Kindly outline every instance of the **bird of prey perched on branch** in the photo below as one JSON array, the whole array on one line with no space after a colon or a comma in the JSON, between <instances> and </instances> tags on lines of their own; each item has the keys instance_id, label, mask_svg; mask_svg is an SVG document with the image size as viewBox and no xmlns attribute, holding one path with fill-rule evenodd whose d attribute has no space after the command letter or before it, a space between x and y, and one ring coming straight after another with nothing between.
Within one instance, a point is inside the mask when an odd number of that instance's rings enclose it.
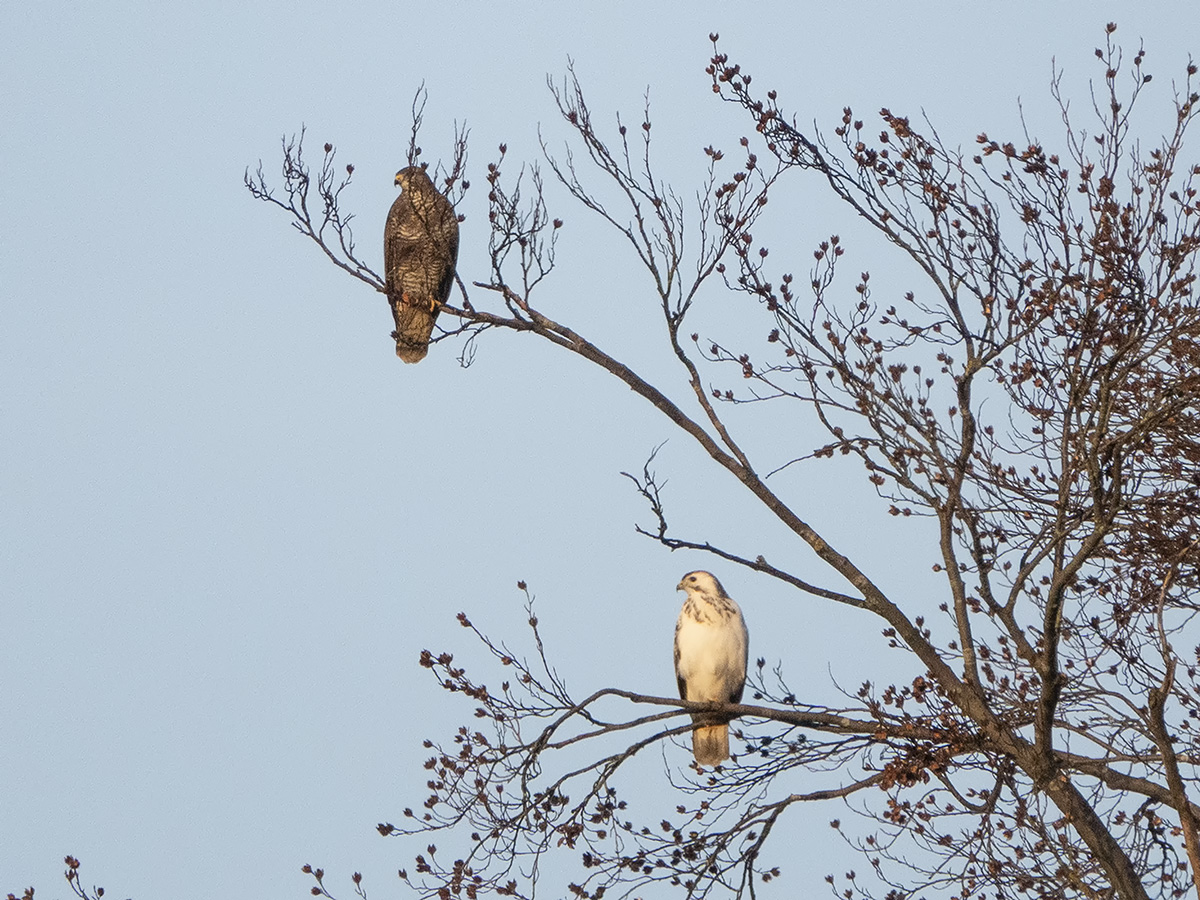
<instances>
[{"instance_id":1,"label":"bird of prey perched on branch","mask_svg":"<svg viewBox=\"0 0 1200 900\"><path fill-rule=\"evenodd\" d=\"M440 308L448 299L454 280L459 238L457 217L449 200L438 190L422 167L410 166L396 173L395 182L402 190L389 211L384 234L385 285L397 329L393 332L397 356L406 363L416 363L426 356L431 335Z\"/></svg>"},{"instance_id":2,"label":"bird of prey perched on branch","mask_svg":"<svg viewBox=\"0 0 1200 900\"><path fill-rule=\"evenodd\" d=\"M690 701L739 703L742 697L748 656L748 632L740 608L725 592L718 580L707 571L695 571L685 575L677 587L687 593L676 627L674 646L675 669L681 698ZM706 714L693 714L693 749L696 763L713 767L729 757L728 720Z\"/></svg>"}]
</instances>

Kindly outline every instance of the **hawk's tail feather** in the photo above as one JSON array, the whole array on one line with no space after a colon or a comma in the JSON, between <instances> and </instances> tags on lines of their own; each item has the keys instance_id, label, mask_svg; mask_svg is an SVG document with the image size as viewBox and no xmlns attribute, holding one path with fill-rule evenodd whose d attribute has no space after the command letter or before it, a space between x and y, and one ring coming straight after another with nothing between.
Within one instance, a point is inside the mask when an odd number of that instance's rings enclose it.
<instances>
[{"instance_id":1,"label":"hawk's tail feather","mask_svg":"<svg viewBox=\"0 0 1200 900\"><path fill-rule=\"evenodd\" d=\"M697 726L693 728L693 748L695 760L699 765L708 766L716 766L730 756L729 747L728 724L717 724L713 725Z\"/></svg>"},{"instance_id":2,"label":"hawk's tail feather","mask_svg":"<svg viewBox=\"0 0 1200 900\"><path fill-rule=\"evenodd\" d=\"M389 296L397 329L391 334L396 342L396 354L404 363L416 363L427 355L429 344L438 310L428 305L410 303L406 295L393 295Z\"/></svg>"},{"instance_id":3,"label":"hawk's tail feather","mask_svg":"<svg viewBox=\"0 0 1200 900\"><path fill-rule=\"evenodd\" d=\"M403 342L401 338L397 337L396 350L397 357L406 363L416 363L425 358L428 352L428 345L414 345Z\"/></svg>"}]
</instances>

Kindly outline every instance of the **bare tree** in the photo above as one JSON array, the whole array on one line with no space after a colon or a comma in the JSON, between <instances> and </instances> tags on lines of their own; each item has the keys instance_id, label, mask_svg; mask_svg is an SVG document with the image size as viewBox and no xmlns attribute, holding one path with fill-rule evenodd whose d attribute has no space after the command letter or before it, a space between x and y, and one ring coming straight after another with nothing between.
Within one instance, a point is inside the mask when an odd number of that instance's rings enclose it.
<instances>
[{"instance_id":1,"label":"bare tree","mask_svg":"<svg viewBox=\"0 0 1200 900\"><path fill-rule=\"evenodd\" d=\"M513 182L504 178L505 148L487 169L491 267L445 309L466 336L464 361L484 329L529 331L598 365L654 405L822 560L824 570L804 578L768 561L751 546L725 547L675 534L651 463L630 477L653 515L644 533L668 548L696 548L781 581L878 629L923 672L907 684L867 682L839 709L804 698L761 662L751 676L753 704L698 704L610 689L575 698L556 673L530 605L533 650L523 654L494 641L461 616L502 674L480 682L446 654L421 657L445 689L469 699L468 724L430 748L428 798L383 834L450 833L452 861L431 844L401 876L423 896L534 895L550 855L566 855L577 872L568 889L578 897L635 896L654 882L675 885L686 895L751 894L781 872L772 835L793 806L848 797L869 826L844 831L871 866L871 878L828 879L842 897L902 895L1173 898L1195 889L1200 850L1196 765L1200 699L1195 628L1200 501L1200 313L1193 288L1200 244L1199 167L1182 160L1185 135L1197 112L1194 63L1174 89L1174 119L1152 147L1138 141L1132 116L1150 82L1142 49L1126 59L1109 28L1097 55L1103 74L1093 87L1090 132L1073 124L1057 73L1050 86L1064 123L1057 152L1027 133L1015 143L980 134L972 155L944 143L933 129L885 109L873 128L847 110L831 134L799 126L773 89L761 94L713 42L712 92L744 110L754 130L734 156L707 147L708 176L694 208L654 174L650 116L610 131L596 122L573 71L550 92L575 141L565 154L542 147L549 172L568 193L627 240L664 322L667 352L684 370L688 390L674 395L538 307L533 296L553 267L556 229L537 168ZM915 517L932 526L941 601L890 596L847 548L835 546L806 520L802 499L788 497L761 473L838 456L854 458L899 528ZM921 289L879 303L866 271L849 287L839 273L845 243L834 234L814 249L815 262L781 264L753 236L779 183L807 177L827 190L924 275ZM638 753L686 732L694 710L737 716L742 750L729 765L683 774L674 813L660 818L619 794L619 774ZM253 195L282 207L337 265L380 290L380 278L356 257L328 144L314 194L299 140L284 142L284 200L258 175L246 179ZM786 403L822 436L813 446L779 446L753 461L726 415L730 404L757 404L771 417ZM767 336L751 353L734 336L702 339L686 323L709 282L743 296L745 318ZM465 132L459 132L444 185L464 188ZM741 381L735 390L708 383L725 366ZM926 622L942 619L944 640Z\"/></svg>"},{"instance_id":2,"label":"bare tree","mask_svg":"<svg viewBox=\"0 0 1200 900\"><path fill-rule=\"evenodd\" d=\"M100 900L106 895L103 887L94 886L89 889L82 882L79 872L81 864L77 858L69 855L64 858L65 869L64 876L73 894L81 900ZM28 887L22 891L20 900L33 900L35 892L34 887ZM17 895L11 892L7 893L7 900L18 900Z\"/></svg>"}]
</instances>

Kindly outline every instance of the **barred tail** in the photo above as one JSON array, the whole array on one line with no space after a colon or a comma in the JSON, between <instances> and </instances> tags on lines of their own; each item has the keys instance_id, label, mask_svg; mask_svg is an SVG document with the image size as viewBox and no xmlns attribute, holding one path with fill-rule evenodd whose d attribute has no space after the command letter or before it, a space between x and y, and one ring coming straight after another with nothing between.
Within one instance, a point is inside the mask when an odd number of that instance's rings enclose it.
<instances>
[{"instance_id":1,"label":"barred tail","mask_svg":"<svg viewBox=\"0 0 1200 900\"><path fill-rule=\"evenodd\" d=\"M729 748L728 727L727 723L714 725L699 726L693 727L693 747L695 760L698 764L706 766L716 766L724 760L729 758Z\"/></svg>"},{"instance_id":2,"label":"barred tail","mask_svg":"<svg viewBox=\"0 0 1200 900\"><path fill-rule=\"evenodd\" d=\"M396 327L392 335L396 342L396 355L406 363L416 363L426 356L438 309L428 304L413 304L403 297L394 296L390 298Z\"/></svg>"}]
</instances>

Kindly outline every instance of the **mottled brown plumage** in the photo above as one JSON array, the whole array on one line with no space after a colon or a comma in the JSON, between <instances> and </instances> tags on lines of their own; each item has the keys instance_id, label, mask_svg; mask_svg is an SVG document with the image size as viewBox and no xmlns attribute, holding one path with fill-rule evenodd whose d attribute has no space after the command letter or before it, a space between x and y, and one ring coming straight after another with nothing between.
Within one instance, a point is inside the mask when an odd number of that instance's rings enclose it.
<instances>
[{"instance_id":1,"label":"mottled brown plumage","mask_svg":"<svg viewBox=\"0 0 1200 900\"><path fill-rule=\"evenodd\" d=\"M397 172L394 183L401 187L401 193L393 203L385 225L384 246L386 287L396 326L394 335L397 356L406 363L416 363L426 356L431 335L440 308L447 300L453 285L459 238L457 217L450 202L435 186L422 167L411 166Z\"/></svg>"}]
</instances>

